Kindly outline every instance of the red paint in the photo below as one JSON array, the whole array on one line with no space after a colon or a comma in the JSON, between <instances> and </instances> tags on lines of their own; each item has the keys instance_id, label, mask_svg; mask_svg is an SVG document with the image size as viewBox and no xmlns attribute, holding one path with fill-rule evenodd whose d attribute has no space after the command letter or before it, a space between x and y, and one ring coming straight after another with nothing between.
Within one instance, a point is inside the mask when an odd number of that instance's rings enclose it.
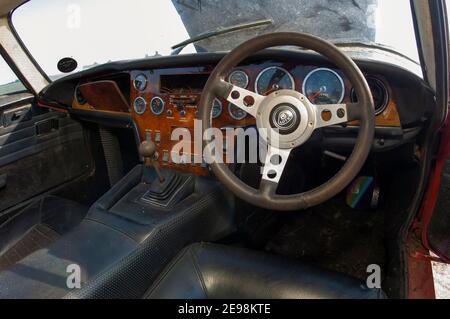
<instances>
[{"instance_id":1,"label":"red paint","mask_svg":"<svg viewBox=\"0 0 450 319\"><path fill-rule=\"evenodd\" d=\"M433 275L431 263L430 261L417 258L413 255L408 255L407 259L408 269L408 299L435 299L436 297L435 293Z\"/></svg>"},{"instance_id":2,"label":"red paint","mask_svg":"<svg viewBox=\"0 0 450 319\"><path fill-rule=\"evenodd\" d=\"M68 113L68 110L60 108L57 108L46 104L40 101L37 102L38 106L50 109L56 111L66 113Z\"/></svg>"},{"instance_id":3,"label":"red paint","mask_svg":"<svg viewBox=\"0 0 450 319\"><path fill-rule=\"evenodd\" d=\"M427 191L425 195L421 210L422 230L422 241L425 247L436 254L443 262L450 263L450 259L446 258L443 253L435 250L428 241L427 236L427 230L435 208L440 189L442 172L446 161L450 154L450 113L447 118L444 126L440 129L439 133L441 136L441 144L435 160L435 164L432 171Z\"/></svg>"}]
</instances>

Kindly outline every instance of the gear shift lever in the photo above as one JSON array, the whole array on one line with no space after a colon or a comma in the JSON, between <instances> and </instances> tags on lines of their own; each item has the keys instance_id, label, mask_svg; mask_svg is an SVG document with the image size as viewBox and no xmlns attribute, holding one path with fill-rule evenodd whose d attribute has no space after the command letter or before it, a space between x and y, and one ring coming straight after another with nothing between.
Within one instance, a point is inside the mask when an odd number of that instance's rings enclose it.
<instances>
[{"instance_id":1,"label":"gear shift lever","mask_svg":"<svg viewBox=\"0 0 450 319\"><path fill-rule=\"evenodd\" d=\"M139 152L140 156L144 158L144 173L143 175L145 183L150 183L149 177L148 170L153 166L159 179L160 183L164 183L165 179L162 175L159 166L157 162L158 154L156 149L156 145L151 139L151 133L146 131L146 140L141 143L139 147Z\"/></svg>"}]
</instances>

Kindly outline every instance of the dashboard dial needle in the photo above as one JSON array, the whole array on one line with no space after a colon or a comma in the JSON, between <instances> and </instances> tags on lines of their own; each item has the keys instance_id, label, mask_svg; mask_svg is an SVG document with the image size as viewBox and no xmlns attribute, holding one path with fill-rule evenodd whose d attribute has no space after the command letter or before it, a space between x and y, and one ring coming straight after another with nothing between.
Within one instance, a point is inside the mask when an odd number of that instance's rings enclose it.
<instances>
[{"instance_id":1,"label":"dashboard dial needle","mask_svg":"<svg viewBox=\"0 0 450 319\"><path fill-rule=\"evenodd\" d=\"M311 96L310 97L309 99L312 103L317 97L319 97L322 92L320 91L317 92Z\"/></svg>"}]
</instances>

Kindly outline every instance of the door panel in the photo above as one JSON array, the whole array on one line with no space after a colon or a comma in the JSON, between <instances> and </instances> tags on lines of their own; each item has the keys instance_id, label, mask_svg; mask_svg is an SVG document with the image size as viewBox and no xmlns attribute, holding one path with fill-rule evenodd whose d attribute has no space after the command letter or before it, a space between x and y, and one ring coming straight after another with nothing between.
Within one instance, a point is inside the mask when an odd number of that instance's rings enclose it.
<instances>
[{"instance_id":1,"label":"door panel","mask_svg":"<svg viewBox=\"0 0 450 319\"><path fill-rule=\"evenodd\" d=\"M20 98L12 99L8 97L8 104L0 103L0 216L1 212L33 197L51 190L91 171L93 166L86 142L81 124L73 120L66 114L42 109L35 105L32 97L24 98L22 93Z\"/></svg>"}]
</instances>

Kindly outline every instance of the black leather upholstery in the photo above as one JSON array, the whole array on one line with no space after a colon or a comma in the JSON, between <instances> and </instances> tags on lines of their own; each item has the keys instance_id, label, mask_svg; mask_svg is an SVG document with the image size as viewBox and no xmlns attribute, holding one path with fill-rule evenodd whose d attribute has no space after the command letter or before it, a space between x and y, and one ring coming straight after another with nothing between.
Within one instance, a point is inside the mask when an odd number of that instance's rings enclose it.
<instances>
[{"instance_id":1,"label":"black leather upholstery","mask_svg":"<svg viewBox=\"0 0 450 319\"><path fill-rule=\"evenodd\" d=\"M10 268L0 273L0 298L18 298L22 299L31 298L62 298L71 291L67 286L67 265L76 264L81 267L81 279L82 285L91 280L99 273L106 270L110 264L124 257L138 245L126 236L98 223L90 221L83 221L75 230L55 242L45 249L41 249L22 260Z\"/></svg>"},{"instance_id":2,"label":"black leather upholstery","mask_svg":"<svg viewBox=\"0 0 450 319\"><path fill-rule=\"evenodd\" d=\"M183 299L202 299L206 298L221 299L333 299L362 299L383 298L383 293L379 290L368 289L365 284L355 279L307 265L273 256L231 247L208 244L195 244L182 251L166 269L146 294L145 298L164 299L168 298Z\"/></svg>"},{"instance_id":3,"label":"black leather upholstery","mask_svg":"<svg viewBox=\"0 0 450 319\"><path fill-rule=\"evenodd\" d=\"M210 180L195 180L195 193L172 208L164 209L139 202L146 186L140 183L141 169L138 165L130 174L117 184L92 207L84 220L72 231L47 247L35 252L8 269L0 273L0 298L136 298L141 297L166 265L185 246L201 240L211 241L218 240L232 231L232 211L229 205L230 201L218 183ZM66 284L68 274L66 271L69 264L78 264L81 268L81 289L70 290Z\"/></svg>"}]
</instances>

